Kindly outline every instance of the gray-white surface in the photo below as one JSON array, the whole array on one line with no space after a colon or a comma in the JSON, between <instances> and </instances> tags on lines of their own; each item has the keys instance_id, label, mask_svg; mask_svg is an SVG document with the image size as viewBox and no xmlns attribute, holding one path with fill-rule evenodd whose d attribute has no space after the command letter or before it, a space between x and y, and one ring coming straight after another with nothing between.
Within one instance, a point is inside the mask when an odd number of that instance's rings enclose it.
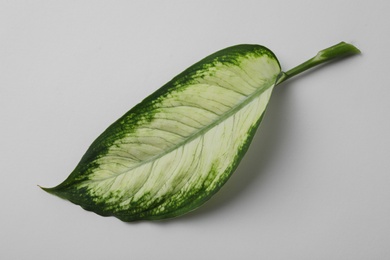
<instances>
[{"instance_id":1,"label":"gray-white surface","mask_svg":"<svg viewBox=\"0 0 390 260\"><path fill-rule=\"evenodd\" d=\"M390 101L390 89L388 75L390 36L390 1L367 1L242 1L0 1L0 115L1 123L0 169L2 206L0 220L1 259L295 259L390 259ZM104 218L42 191L36 185L55 186L67 177L92 141L111 123L133 106L187 67L216 50L240 43L259 43L273 50L286 70L315 55L317 51L341 41L351 42L361 49L364 54L326 66L285 83L275 90L265 118L246 156L233 176L220 192L200 209L186 216L169 221L126 224L114 218Z\"/></svg>"}]
</instances>

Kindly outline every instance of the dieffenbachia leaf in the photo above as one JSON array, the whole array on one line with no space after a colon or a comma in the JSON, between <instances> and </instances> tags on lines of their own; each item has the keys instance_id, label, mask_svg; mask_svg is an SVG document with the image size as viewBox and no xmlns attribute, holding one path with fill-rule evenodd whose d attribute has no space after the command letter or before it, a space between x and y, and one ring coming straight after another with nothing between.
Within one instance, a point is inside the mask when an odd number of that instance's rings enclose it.
<instances>
[{"instance_id":1,"label":"dieffenbachia leaf","mask_svg":"<svg viewBox=\"0 0 390 260\"><path fill-rule=\"evenodd\" d=\"M209 56L190 67L148 97L107 128L91 145L75 169L65 181L56 187L42 189L104 216L114 216L124 221L132 221L146 219L151 220L169 218L184 214L200 206L221 188L231 175L244 155L263 116L275 85L315 65L337 57L349 55L359 51L351 45L342 43L319 53L310 63L303 64L288 72L282 72L278 60L272 52L263 46L255 45L240 45L227 48Z\"/></svg>"}]
</instances>

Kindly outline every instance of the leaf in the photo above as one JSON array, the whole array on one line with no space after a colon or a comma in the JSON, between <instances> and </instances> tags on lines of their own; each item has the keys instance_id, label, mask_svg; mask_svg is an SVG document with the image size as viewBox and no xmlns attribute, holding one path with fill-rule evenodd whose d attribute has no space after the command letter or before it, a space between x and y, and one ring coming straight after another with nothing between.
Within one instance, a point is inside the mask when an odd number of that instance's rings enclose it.
<instances>
[{"instance_id":1,"label":"leaf","mask_svg":"<svg viewBox=\"0 0 390 260\"><path fill-rule=\"evenodd\" d=\"M131 221L145 219L161 219L174 217L190 211L201 205L220 189L230 176L247 150L250 142L261 120L272 92L276 79L280 72L280 66L274 54L266 48L258 45L238 45L214 53L184 71L132 109L113 124L94 141L75 169L64 182L53 188L43 188L47 191L81 206L85 209L104 216L112 215L124 221Z\"/></svg>"},{"instance_id":2,"label":"leaf","mask_svg":"<svg viewBox=\"0 0 390 260\"><path fill-rule=\"evenodd\" d=\"M75 169L64 182L53 188L42 188L48 192L61 197L103 216L114 216L124 221L165 219L182 215L200 206L221 188L231 175L245 153L264 114L274 86L313 67L334 59L356 54L361 52L352 45L342 42L321 51L311 59L286 72L282 72L278 60L272 52L263 46L255 45L239 45L227 48L211 55L195 64L177 76L128 112L114 123L93 142Z\"/></svg>"}]
</instances>

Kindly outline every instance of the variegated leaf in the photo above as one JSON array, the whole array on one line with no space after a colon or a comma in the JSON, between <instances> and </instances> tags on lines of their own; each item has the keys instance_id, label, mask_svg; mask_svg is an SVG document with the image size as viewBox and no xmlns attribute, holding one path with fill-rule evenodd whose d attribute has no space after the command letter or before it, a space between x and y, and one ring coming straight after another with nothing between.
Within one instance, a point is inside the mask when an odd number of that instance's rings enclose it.
<instances>
[{"instance_id":1,"label":"variegated leaf","mask_svg":"<svg viewBox=\"0 0 390 260\"><path fill-rule=\"evenodd\" d=\"M108 128L90 147L70 176L57 187L44 189L47 191L104 216L113 215L124 221L131 221L143 219L160 219L174 217L195 209L211 197L228 179L245 153L265 111L277 77L280 73L280 65L271 51L259 45L238 45L223 50L209 56L187 69L132 109Z\"/></svg>"}]
</instances>

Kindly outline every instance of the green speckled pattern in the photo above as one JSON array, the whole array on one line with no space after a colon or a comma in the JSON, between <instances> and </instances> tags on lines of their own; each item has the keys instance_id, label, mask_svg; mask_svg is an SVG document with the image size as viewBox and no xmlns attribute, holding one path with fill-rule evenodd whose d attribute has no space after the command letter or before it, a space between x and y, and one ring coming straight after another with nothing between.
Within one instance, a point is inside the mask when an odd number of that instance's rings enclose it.
<instances>
[{"instance_id":1,"label":"green speckled pattern","mask_svg":"<svg viewBox=\"0 0 390 260\"><path fill-rule=\"evenodd\" d=\"M280 72L280 65L271 51L259 45L237 45L212 54L184 71L132 109L114 123L94 141L75 169L64 182L53 188L43 188L47 191L104 216L115 216L124 221L130 221L146 219L162 219L178 216L197 208L218 191L234 171L245 152L260 122L272 92L275 81Z\"/></svg>"}]
</instances>

